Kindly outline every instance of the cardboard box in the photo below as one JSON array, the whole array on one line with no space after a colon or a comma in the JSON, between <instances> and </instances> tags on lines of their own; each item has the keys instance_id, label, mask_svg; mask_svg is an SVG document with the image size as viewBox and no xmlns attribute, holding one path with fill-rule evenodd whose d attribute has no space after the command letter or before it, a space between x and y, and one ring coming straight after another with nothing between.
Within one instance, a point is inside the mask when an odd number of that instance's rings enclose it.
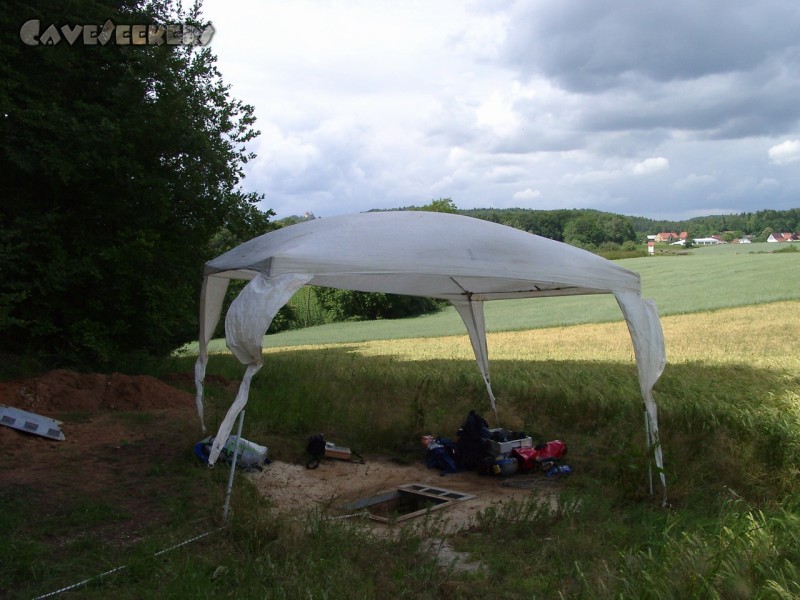
<instances>
[{"instance_id":1,"label":"cardboard box","mask_svg":"<svg viewBox=\"0 0 800 600\"><path fill-rule=\"evenodd\" d=\"M325 453L325 458L333 458L345 460L351 460L352 454L350 449L346 447L338 446L330 442L326 442Z\"/></svg>"}]
</instances>

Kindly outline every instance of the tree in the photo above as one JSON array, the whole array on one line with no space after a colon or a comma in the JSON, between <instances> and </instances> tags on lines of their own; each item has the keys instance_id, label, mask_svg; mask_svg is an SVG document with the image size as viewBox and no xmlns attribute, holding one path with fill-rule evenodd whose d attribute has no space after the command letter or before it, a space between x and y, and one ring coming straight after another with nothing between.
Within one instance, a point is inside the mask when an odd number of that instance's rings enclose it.
<instances>
[{"instance_id":1,"label":"tree","mask_svg":"<svg viewBox=\"0 0 800 600\"><path fill-rule=\"evenodd\" d=\"M733 231L726 231L721 233L722 237L725 242L730 243L734 240L743 237L743 232L740 230Z\"/></svg>"},{"instance_id":2,"label":"tree","mask_svg":"<svg viewBox=\"0 0 800 600\"><path fill-rule=\"evenodd\" d=\"M438 198L440 199L433 200L428 204L417 209L422 211L437 212L456 214L458 210L455 204L451 198Z\"/></svg>"},{"instance_id":3,"label":"tree","mask_svg":"<svg viewBox=\"0 0 800 600\"><path fill-rule=\"evenodd\" d=\"M595 215L590 214L586 214L567 222L564 228L564 241L570 244L586 248L593 248L599 245L603 240L603 231Z\"/></svg>"},{"instance_id":4,"label":"tree","mask_svg":"<svg viewBox=\"0 0 800 600\"><path fill-rule=\"evenodd\" d=\"M196 336L198 296L204 262L213 256L212 237L223 229L238 239L263 232L271 216L256 209L261 197L240 191L244 163L253 158L245 144L255 137L253 108L231 97L208 47L178 45L95 45L67 44L27 46L12 36L3 36L0 69L0 172L3 194L0 222L0 330L3 350L49 357L49 364L123 368L130 355L163 355ZM70 5L69 17L17 1L4 3L0 11L4 23L21 24L31 19L72 26L84 23L147 24L183 23L203 27L198 6L185 15L171 2L79 0Z\"/></svg>"},{"instance_id":5,"label":"tree","mask_svg":"<svg viewBox=\"0 0 800 600\"><path fill-rule=\"evenodd\" d=\"M392 319L414 316L439 310L444 303L431 298L415 296L381 293L369 293L340 289L317 287L314 289L318 300L324 311L329 322Z\"/></svg>"},{"instance_id":6,"label":"tree","mask_svg":"<svg viewBox=\"0 0 800 600\"><path fill-rule=\"evenodd\" d=\"M618 215L608 214L604 214L601 220L602 224L604 241L611 242L618 244L622 244L627 241L636 239L636 235L630 221L626 218Z\"/></svg>"}]
</instances>

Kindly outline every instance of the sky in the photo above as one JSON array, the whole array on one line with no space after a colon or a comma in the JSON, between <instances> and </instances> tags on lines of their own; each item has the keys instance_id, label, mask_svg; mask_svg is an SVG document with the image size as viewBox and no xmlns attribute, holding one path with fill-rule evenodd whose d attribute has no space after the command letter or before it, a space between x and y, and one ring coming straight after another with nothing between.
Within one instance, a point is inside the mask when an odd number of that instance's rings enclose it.
<instances>
[{"instance_id":1,"label":"sky","mask_svg":"<svg viewBox=\"0 0 800 600\"><path fill-rule=\"evenodd\" d=\"M662 220L682 220L698 216L800 207L800 3L796 0L655 0L402 1L362 0L204 0L204 15L216 28L210 44L232 96L254 106L260 136L248 146L258 157L246 166L243 190L265 195L261 209L272 208L279 218L311 212L319 217L425 204L437 198L451 198L458 208L592 209Z\"/></svg>"}]
</instances>

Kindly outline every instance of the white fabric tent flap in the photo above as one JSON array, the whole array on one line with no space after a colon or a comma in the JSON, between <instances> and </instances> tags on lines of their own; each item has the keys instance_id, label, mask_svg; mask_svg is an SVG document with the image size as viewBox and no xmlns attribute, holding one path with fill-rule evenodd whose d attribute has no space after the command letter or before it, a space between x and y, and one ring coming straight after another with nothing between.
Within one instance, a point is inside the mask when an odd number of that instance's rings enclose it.
<instances>
[{"instance_id":1,"label":"white fabric tent flap","mask_svg":"<svg viewBox=\"0 0 800 600\"><path fill-rule=\"evenodd\" d=\"M650 440L664 487L662 450L658 440L657 410L652 391L666 364L663 335L654 303L641 299L640 275L589 252L502 225L458 215L409 211L369 213L318 219L279 229L250 240L207 263L201 296L200 345L195 372L198 411L202 422L203 380L208 359L207 347L219 318L228 279L251 280L227 312L226 339L229 348L247 368L238 395L220 427L216 440L226 440L235 419L247 402L251 378L262 364L261 340L278 309L304 284L371 292L395 293L447 299L453 304L464 322L493 407L496 403L490 381L483 304L490 300L604 293L614 293L625 319L634 345L641 392L647 409ZM213 465L220 449L214 444L209 462Z\"/></svg>"},{"instance_id":2,"label":"white fabric tent flap","mask_svg":"<svg viewBox=\"0 0 800 600\"><path fill-rule=\"evenodd\" d=\"M208 360L207 347L212 338L216 325L219 320L224 298L230 281L227 277L212 276L205 277L202 285L200 303L200 329L198 358L195 365L196 403L204 434L206 430L204 419L203 402L203 383Z\"/></svg>"},{"instance_id":3,"label":"white fabric tent flap","mask_svg":"<svg viewBox=\"0 0 800 600\"><path fill-rule=\"evenodd\" d=\"M453 300L452 303L462 318L469 335L475 356L486 386L492 408L496 413L496 401L491 387L489 371L488 349L486 339L483 301L474 301L470 298L463 300Z\"/></svg>"},{"instance_id":4,"label":"white fabric tent flap","mask_svg":"<svg viewBox=\"0 0 800 600\"><path fill-rule=\"evenodd\" d=\"M284 275L271 280L258 273L245 287L231 304L225 320L226 342L229 349L247 368L236 397L220 426L211 448L209 459L209 464L213 465L230 434L235 420L248 401L251 379L262 366L262 340L277 311L310 279L309 275L294 274Z\"/></svg>"},{"instance_id":5,"label":"white fabric tent flap","mask_svg":"<svg viewBox=\"0 0 800 600\"><path fill-rule=\"evenodd\" d=\"M659 435L657 407L651 391L666 367L666 357L663 333L654 302L642 300L639 295L626 291L616 291L615 296L625 318L633 343L639 377L640 389L644 400L648 421L648 440L653 449L656 464L660 469L659 474L663 489L666 490L666 478L663 469L663 455Z\"/></svg>"}]
</instances>

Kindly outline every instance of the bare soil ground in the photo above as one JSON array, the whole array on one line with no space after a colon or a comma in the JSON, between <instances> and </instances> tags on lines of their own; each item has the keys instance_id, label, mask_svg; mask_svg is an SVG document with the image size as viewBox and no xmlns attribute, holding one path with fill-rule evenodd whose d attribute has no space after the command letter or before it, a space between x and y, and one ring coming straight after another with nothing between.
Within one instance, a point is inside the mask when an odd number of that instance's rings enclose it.
<instances>
[{"instance_id":1,"label":"bare soil ground","mask_svg":"<svg viewBox=\"0 0 800 600\"><path fill-rule=\"evenodd\" d=\"M58 441L0 426L0 495L4 498L23 498L30 509L31 517L47 523L52 519L58 522L80 512L81 503L111 507L128 518L110 519L108 523L95 523L84 529L120 544L135 542L148 527L168 520L168 512L159 498L164 496L163 479L153 475L179 457L187 457L186 440L194 426L199 432L193 396L153 377L141 376L82 374L65 370L56 370L33 379L0 383L0 403L59 420L66 440ZM81 535L81 527L74 527L74 536Z\"/></svg>"},{"instance_id":2,"label":"bare soil ground","mask_svg":"<svg viewBox=\"0 0 800 600\"><path fill-rule=\"evenodd\" d=\"M134 442L152 438L166 422L185 422L194 416L194 398L189 394L150 376L81 374L65 370L55 370L35 379L0 383L0 403L59 420L66 439L62 442L20 432L8 427L0 427L0 484L34 484L51 487L64 481L60 474L67 462L80 461L93 476L75 484L100 487L109 470L103 467L104 460L98 464L99 456L108 456ZM114 463L114 472L125 471L126 458L123 453ZM151 415L153 419L119 418L123 414L130 416L138 413ZM139 454L128 457L137 464L143 462ZM156 445L161 450L167 440L159 440ZM71 467L72 476L77 473Z\"/></svg>"},{"instance_id":3,"label":"bare soil ground","mask_svg":"<svg viewBox=\"0 0 800 600\"><path fill-rule=\"evenodd\" d=\"M163 505L155 500L152 486L159 485L147 474L165 462L165 457L189 456L194 442L201 438L192 394L170 384L185 387L192 377L182 373L163 381L147 376L86 374L58 369L35 379L0 383L0 403L61 420L66 441L59 442L0 426L0 493L23 491L35 498L39 512L56 512L66 499L79 496L107 498L132 516L103 534L120 536L120 542L136 539L138 529L165 518ZM400 464L384 456L365 456L364 464L325 458L317 469L307 469L305 465L274 461L260 473L248 474L259 490L273 502L276 510L300 516L318 508L332 515L341 515L341 505L392 490L406 483L421 483L468 493L476 497L435 513L453 527L468 525L477 512L490 505L539 493L543 499L551 498L556 490L540 474L530 489L506 485L532 476L517 475L509 478L479 476L472 472L443 475L422 463Z\"/></svg>"}]
</instances>

